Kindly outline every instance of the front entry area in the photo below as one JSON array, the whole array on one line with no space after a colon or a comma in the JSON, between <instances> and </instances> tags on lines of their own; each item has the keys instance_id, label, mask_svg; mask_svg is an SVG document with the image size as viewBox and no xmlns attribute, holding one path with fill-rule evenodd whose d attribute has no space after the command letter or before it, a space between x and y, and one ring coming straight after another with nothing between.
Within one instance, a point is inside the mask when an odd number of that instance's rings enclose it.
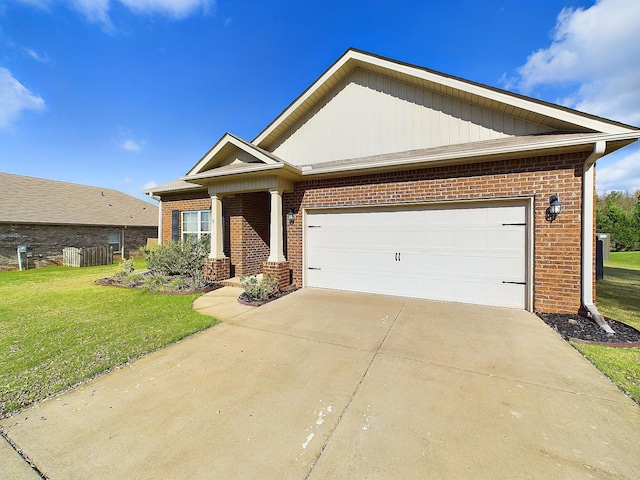
<instances>
[{"instance_id":1,"label":"front entry area","mask_svg":"<svg viewBox=\"0 0 640 480\"><path fill-rule=\"evenodd\" d=\"M528 243L530 225L527 199L489 202L466 202L415 206L314 210L307 210L305 229L306 273L305 286L369 293L375 293L485 305L528 309L529 292Z\"/></svg>"}]
</instances>

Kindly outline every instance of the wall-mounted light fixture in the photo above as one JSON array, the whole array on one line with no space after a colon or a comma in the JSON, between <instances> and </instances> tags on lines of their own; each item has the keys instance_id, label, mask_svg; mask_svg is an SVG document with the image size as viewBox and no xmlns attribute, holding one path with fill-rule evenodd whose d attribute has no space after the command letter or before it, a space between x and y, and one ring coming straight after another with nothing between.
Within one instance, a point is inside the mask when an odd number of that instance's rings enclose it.
<instances>
[{"instance_id":1,"label":"wall-mounted light fixture","mask_svg":"<svg viewBox=\"0 0 640 480\"><path fill-rule=\"evenodd\" d=\"M563 212L563 207L559 199L557 194L549 196L549 206L546 210L546 220L552 222Z\"/></svg>"},{"instance_id":2,"label":"wall-mounted light fixture","mask_svg":"<svg viewBox=\"0 0 640 480\"><path fill-rule=\"evenodd\" d=\"M295 215L292 209L290 209L287 215L287 220L289 225L293 225L295 221Z\"/></svg>"}]
</instances>

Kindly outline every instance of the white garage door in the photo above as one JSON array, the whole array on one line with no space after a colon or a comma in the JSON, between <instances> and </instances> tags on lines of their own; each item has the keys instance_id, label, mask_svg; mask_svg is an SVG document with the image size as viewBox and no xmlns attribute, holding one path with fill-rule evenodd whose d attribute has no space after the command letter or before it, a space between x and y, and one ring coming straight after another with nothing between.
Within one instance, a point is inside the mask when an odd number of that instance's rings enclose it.
<instances>
[{"instance_id":1,"label":"white garage door","mask_svg":"<svg viewBox=\"0 0 640 480\"><path fill-rule=\"evenodd\" d=\"M492 204L459 204L452 206L395 209L375 208L368 209L309 211L307 215L305 243L306 247L306 285L314 287L508 307L526 308L527 288L527 203L500 202Z\"/></svg>"}]
</instances>

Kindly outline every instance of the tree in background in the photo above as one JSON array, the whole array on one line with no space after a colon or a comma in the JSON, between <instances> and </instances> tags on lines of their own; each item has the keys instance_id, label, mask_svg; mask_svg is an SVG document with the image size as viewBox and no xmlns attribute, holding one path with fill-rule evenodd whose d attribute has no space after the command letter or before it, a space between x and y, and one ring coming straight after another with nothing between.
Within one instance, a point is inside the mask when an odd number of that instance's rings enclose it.
<instances>
[{"instance_id":1,"label":"tree in background","mask_svg":"<svg viewBox=\"0 0 640 480\"><path fill-rule=\"evenodd\" d=\"M613 191L602 197L597 196L596 217L597 231L600 233L609 233L611 236L611 251L635 251L640 250L640 190L636 190L636 193Z\"/></svg>"}]
</instances>

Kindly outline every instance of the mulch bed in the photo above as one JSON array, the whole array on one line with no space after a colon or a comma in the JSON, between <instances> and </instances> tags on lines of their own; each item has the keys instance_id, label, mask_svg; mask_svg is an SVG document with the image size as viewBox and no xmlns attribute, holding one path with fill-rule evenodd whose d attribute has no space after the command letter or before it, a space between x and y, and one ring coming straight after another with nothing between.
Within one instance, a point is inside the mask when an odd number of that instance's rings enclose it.
<instances>
[{"instance_id":1,"label":"mulch bed","mask_svg":"<svg viewBox=\"0 0 640 480\"><path fill-rule=\"evenodd\" d=\"M640 347L640 331L624 323L605 317L607 322L616 334L609 334L602 329L595 321L590 318L578 315L562 314L536 313L542 320L555 330L566 340L580 343L597 344L612 347L620 347L627 348Z\"/></svg>"},{"instance_id":2,"label":"mulch bed","mask_svg":"<svg viewBox=\"0 0 640 480\"><path fill-rule=\"evenodd\" d=\"M287 295L299 289L297 286L291 286L279 291L272 296L267 299L263 300L256 300L248 296L245 291L238 297L238 302L244 305L258 307L265 304L282 297Z\"/></svg>"},{"instance_id":3,"label":"mulch bed","mask_svg":"<svg viewBox=\"0 0 640 480\"><path fill-rule=\"evenodd\" d=\"M129 289L133 289L140 290L145 288L143 282L127 285L123 284L120 280L112 277L97 279L93 284L104 286L108 286ZM205 285L202 289L196 290L170 291L164 291L152 290L157 292L172 295L189 295L201 293L207 293L222 288L223 284L213 282Z\"/></svg>"}]
</instances>

